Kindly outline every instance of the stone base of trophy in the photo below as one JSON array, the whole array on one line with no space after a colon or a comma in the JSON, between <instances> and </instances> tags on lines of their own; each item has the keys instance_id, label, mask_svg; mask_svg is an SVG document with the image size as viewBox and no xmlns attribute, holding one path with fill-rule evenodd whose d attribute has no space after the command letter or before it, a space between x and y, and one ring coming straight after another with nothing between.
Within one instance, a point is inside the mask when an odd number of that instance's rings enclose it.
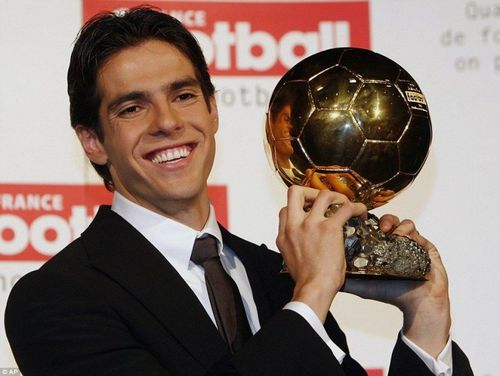
<instances>
[{"instance_id":1,"label":"stone base of trophy","mask_svg":"<svg viewBox=\"0 0 500 376\"><path fill-rule=\"evenodd\" d=\"M344 226L345 240L345 249L347 268L347 277L356 278L360 277L376 279L398 279L425 280L425 276L430 269L430 259L428 253L412 239L402 236L384 233L379 228L379 220L375 215L369 214L369 219L363 220L354 217Z\"/></svg>"},{"instance_id":2,"label":"stone base of trophy","mask_svg":"<svg viewBox=\"0 0 500 376\"><path fill-rule=\"evenodd\" d=\"M429 272L431 263L428 253L415 241L407 237L383 232L379 227L379 218L368 212L368 220L363 220L356 217L350 219L344 227L344 239L346 262L346 277L351 278L380 279L416 280L426 280L425 275ZM333 215L340 205L332 204L325 213L326 218ZM284 262L281 273L289 273ZM304 210L309 211L311 205L307 205Z\"/></svg>"}]
</instances>

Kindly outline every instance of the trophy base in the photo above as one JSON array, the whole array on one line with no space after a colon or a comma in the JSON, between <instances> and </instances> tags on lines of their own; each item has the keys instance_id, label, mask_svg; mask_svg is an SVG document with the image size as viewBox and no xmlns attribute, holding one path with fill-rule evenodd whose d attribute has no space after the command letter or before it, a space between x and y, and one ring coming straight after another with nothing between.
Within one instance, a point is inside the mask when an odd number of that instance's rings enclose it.
<instances>
[{"instance_id":1,"label":"trophy base","mask_svg":"<svg viewBox=\"0 0 500 376\"><path fill-rule=\"evenodd\" d=\"M353 218L344 226L345 238L345 248L347 268L346 276L350 278L389 279L424 280L430 268L430 260L428 252L411 239L407 237L383 233L379 228L379 219L370 213L369 218L363 221L358 218Z\"/></svg>"}]
</instances>

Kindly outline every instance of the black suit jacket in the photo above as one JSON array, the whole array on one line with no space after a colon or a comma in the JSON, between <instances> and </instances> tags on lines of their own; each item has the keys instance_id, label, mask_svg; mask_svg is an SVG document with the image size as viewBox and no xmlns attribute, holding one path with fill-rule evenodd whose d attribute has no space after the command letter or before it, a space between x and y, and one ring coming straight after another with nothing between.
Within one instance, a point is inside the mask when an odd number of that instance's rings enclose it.
<instances>
[{"instance_id":1,"label":"black suit jacket","mask_svg":"<svg viewBox=\"0 0 500 376\"><path fill-rule=\"evenodd\" d=\"M16 285L10 295L5 316L7 334L17 362L24 375L190 375L365 375L363 368L348 355L341 367L324 343L301 316L292 311L280 309L290 300L293 284L289 277L279 273L282 257L263 246L259 247L222 230L224 242L233 249L246 268L262 328L235 356L230 355L216 328L191 290L159 251L126 221L107 207L102 207L88 229L77 239L38 270L23 277ZM423 363L399 340L394 351L391 366L395 375L431 375ZM325 326L331 338L348 354L348 349L345 337L333 317L329 316ZM467 359L458 347L454 345L455 375L461 369L470 370Z\"/></svg>"}]
</instances>

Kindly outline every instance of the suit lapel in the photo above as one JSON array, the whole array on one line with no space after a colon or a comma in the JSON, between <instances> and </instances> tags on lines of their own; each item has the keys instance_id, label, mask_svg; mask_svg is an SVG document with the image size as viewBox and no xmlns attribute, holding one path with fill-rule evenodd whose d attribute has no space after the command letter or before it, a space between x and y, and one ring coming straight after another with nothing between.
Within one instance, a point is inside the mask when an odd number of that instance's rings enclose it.
<instances>
[{"instance_id":1,"label":"suit lapel","mask_svg":"<svg viewBox=\"0 0 500 376\"><path fill-rule=\"evenodd\" d=\"M258 262L255 256L256 246L233 235L220 225L224 243L232 249L244 265L252 291L254 301L256 305L261 326L271 318L274 312L264 283L262 274L259 271L257 263Z\"/></svg>"},{"instance_id":2,"label":"suit lapel","mask_svg":"<svg viewBox=\"0 0 500 376\"><path fill-rule=\"evenodd\" d=\"M139 301L178 341L206 369L224 355L227 349L216 328L196 296L168 261L162 256L160 252L126 221L107 207L101 207L95 219L89 227L82 235L92 265L118 283Z\"/></svg>"}]
</instances>

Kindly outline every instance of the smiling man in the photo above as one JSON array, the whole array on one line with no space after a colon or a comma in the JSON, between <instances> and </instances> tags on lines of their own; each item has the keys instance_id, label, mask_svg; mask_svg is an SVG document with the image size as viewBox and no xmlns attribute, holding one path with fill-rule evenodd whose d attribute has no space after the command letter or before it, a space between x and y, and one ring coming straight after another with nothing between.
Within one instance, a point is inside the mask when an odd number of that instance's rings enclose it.
<instances>
[{"instance_id":1,"label":"smiling man","mask_svg":"<svg viewBox=\"0 0 500 376\"><path fill-rule=\"evenodd\" d=\"M218 126L218 116L214 97L205 97L192 64L186 56L175 47L163 41L151 39L130 47L111 57L100 67L97 82L97 92L101 94L99 116L102 133L102 143L95 132L82 125L75 126L77 133L90 160L97 165L108 165L114 187L123 197L149 210L176 220L196 229L201 229L207 220L209 207L206 182L213 163L215 151L215 136Z\"/></svg>"},{"instance_id":2,"label":"smiling man","mask_svg":"<svg viewBox=\"0 0 500 376\"><path fill-rule=\"evenodd\" d=\"M102 206L87 231L39 269L25 276L13 289L6 312L7 335L23 375L327 375L367 375L361 366L350 357L345 336L328 310L342 287L361 296L396 304L404 313L404 327L395 345L390 372L395 375L472 375L469 364L463 352L449 338L451 320L446 273L435 247L418 233L413 223L385 215L380 226L415 239L431 253L432 265L427 282L386 282L371 284L345 280L343 225L352 216L366 216L366 208L338 193L298 187L289 188L287 206L281 210L277 243L281 255L238 238L217 224L207 193L207 181L214 159L218 116L213 87L203 55L193 36L176 19L145 6L117 14L100 14L84 26L73 49L68 75L71 121L86 154L114 196L112 207ZM325 213L332 203L341 207L328 218ZM290 273L280 273L284 258Z\"/></svg>"}]
</instances>

